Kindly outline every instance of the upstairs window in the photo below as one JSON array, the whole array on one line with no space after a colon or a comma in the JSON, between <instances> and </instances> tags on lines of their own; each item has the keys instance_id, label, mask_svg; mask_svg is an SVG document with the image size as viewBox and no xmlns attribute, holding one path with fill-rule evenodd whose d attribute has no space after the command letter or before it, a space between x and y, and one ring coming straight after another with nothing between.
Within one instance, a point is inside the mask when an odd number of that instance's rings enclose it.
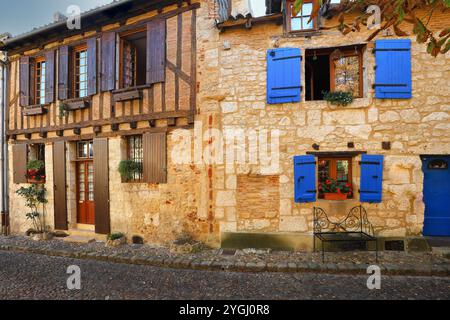
<instances>
[{"instance_id":1,"label":"upstairs window","mask_svg":"<svg viewBox=\"0 0 450 320\"><path fill-rule=\"evenodd\" d=\"M141 30L121 35L120 66L120 88L128 88L147 84L146 83L147 59L147 32L145 30Z\"/></svg>"},{"instance_id":2,"label":"upstairs window","mask_svg":"<svg viewBox=\"0 0 450 320\"><path fill-rule=\"evenodd\" d=\"M88 83L87 74L87 60L88 54L87 47L88 46L84 45L79 47L74 48L73 53L73 86L74 98L82 98L87 96Z\"/></svg>"},{"instance_id":3,"label":"upstairs window","mask_svg":"<svg viewBox=\"0 0 450 320\"><path fill-rule=\"evenodd\" d=\"M330 48L325 49L309 50L306 51L305 73L306 78L305 82L306 92L306 101L323 100L325 92L342 91L352 93L354 98L358 98L363 97L363 75L362 46L356 46L354 47Z\"/></svg>"},{"instance_id":4,"label":"upstairs window","mask_svg":"<svg viewBox=\"0 0 450 320\"><path fill-rule=\"evenodd\" d=\"M300 11L297 15L294 15L294 7L295 1L288 2L286 13L287 21L287 28L289 32L293 32L312 31L318 29L318 21L317 17L312 19L311 18L312 12L313 14L313 9L314 5L317 5L314 0L304 0L302 7Z\"/></svg>"},{"instance_id":5,"label":"upstairs window","mask_svg":"<svg viewBox=\"0 0 450 320\"><path fill-rule=\"evenodd\" d=\"M42 105L46 103L45 101L46 99L46 64L45 59L44 57L40 57L35 59L35 72L34 76L35 80L34 100L34 104L38 105Z\"/></svg>"}]
</instances>

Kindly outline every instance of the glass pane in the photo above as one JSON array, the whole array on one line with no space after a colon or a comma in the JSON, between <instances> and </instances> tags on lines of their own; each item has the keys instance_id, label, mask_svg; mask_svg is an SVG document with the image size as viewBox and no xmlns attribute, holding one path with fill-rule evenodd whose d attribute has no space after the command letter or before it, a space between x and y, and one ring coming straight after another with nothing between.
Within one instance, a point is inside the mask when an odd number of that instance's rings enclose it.
<instances>
[{"instance_id":1,"label":"glass pane","mask_svg":"<svg viewBox=\"0 0 450 320\"><path fill-rule=\"evenodd\" d=\"M293 31L297 31L301 30L301 19L296 18L291 20L291 30Z\"/></svg>"},{"instance_id":2,"label":"glass pane","mask_svg":"<svg viewBox=\"0 0 450 320\"><path fill-rule=\"evenodd\" d=\"M313 29L313 21L308 22L310 18L311 17L306 17L302 18L302 28L305 30L309 29Z\"/></svg>"},{"instance_id":3,"label":"glass pane","mask_svg":"<svg viewBox=\"0 0 450 320\"><path fill-rule=\"evenodd\" d=\"M313 4L311 3L304 3L302 7L302 14L303 16L307 16L311 15L313 8Z\"/></svg>"},{"instance_id":4,"label":"glass pane","mask_svg":"<svg viewBox=\"0 0 450 320\"><path fill-rule=\"evenodd\" d=\"M352 92L354 96L358 97L360 94L360 82L359 84L360 75L359 56L350 56L348 57L343 57L339 59L334 60L335 68L335 91L339 91Z\"/></svg>"},{"instance_id":5,"label":"glass pane","mask_svg":"<svg viewBox=\"0 0 450 320\"><path fill-rule=\"evenodd\" d=\"M349 161L347 160L338 160L336 164L337 170L337 181L340 182L348 182L349 174Z\"/></svg>"},{"instance_id":6,"label":"glass pane","mask_svg":"<svg viewBox=\"0 0 450 320\"><path fill-rule=\"evenodd\" d=\"M89 157L92 158L93 158L94 155L93 142L89 142Z\"/></svg>"}]
</instances>

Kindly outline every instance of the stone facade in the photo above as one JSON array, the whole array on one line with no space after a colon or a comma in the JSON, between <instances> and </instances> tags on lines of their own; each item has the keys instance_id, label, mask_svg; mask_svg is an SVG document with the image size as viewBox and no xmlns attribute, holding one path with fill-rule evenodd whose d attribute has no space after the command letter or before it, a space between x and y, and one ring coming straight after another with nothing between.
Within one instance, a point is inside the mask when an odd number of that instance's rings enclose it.
<instances>
[{"instance_id":1,"label":"stone facade","mask_svg":"<svg viewBox=\"0 0 450 320\"><path fill-rule=\"evenodd\" d=\"M215 7L212 0L203 0L197 12L197 109L195 129L172 131L168 136L168 183L161 185L135 184L122 183L117 167L124 156L124 140L120 137L109 137L109 166L111 231L141 236L149 243L166 244L186 234L214 246L220 246L221 234L238 232L300 235L307 239L312 239L313 206L319 205L329 211L333 219L339 218L339 214L358 204L356 199L338 203L321 200L310 204L298 204L294 202L293 157L313 150L312 144L320 145L320 151L339 151L362 150L372 154L384 154L383 203L367 205L368 213L377 235L390 238L421 235L424 220L423 179L421 154L450 154L450 69L450 53L433 59L427 52L424 45L413 42L412 50L413 68L413 98L409 100L379 100L374 98L374 56L371 52L373 42L366 43L368 32L351 33L344 37L336 30L324 30L310 37L295 37L284 34L282 26L270 23L255 25L251 29L239 28L228 29L221 33L215 26ZM266 50L275 47L294 47L303 50L356 44L367 44L363 55L364 95L347 107L335 107L323 101L305 101L304 93L300 103L270 105L266 104ZM214 132L222 133L228 130L244 132L244 145L238 145L236 156L246 155L244 163L226 164L222 161L210 162L204 160L219 152L210 146L221 146ZM22 234L30 225L25 219L23 201L14 193L19 186L10 184L11 232ZM67 152L68 181L69 223L76 220L74 168L72 163L74 150L72 145ZM46 186L49 191L48 222L53 223L53 204L52 149L49 143L46 148L47 177ZM256 154L261 161L261 155L278 149L279 166L273 166L251 161ZM186 152L192 156L188 163L178 164L174 160L185 136L192 137L185 146ZM264 129L269 133L270 150L252 149ZM438 30L450 18L449 13L436 13L430 25ZM358 156L353 163L353 183L356 191L360 182ZM384 150L381 143L391 141L392 150ZM12 175L12 155L8 166ZM354 149L347 148L350 141L355 145ZM302 81L306 77L302 63ZM330 20L326 24L333 25L336 21Z\"/></svg>"}]
</instances>

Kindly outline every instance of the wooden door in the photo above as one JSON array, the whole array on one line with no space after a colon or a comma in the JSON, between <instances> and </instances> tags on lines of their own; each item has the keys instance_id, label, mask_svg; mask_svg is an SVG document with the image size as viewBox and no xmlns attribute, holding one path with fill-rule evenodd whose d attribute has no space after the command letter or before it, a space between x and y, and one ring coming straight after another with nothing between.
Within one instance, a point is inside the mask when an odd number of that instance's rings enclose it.
<instances>
[{"instance_id":1,"label":"wooden door","mask_svg":"<svg viewBox=\"0 0 450 320\"><path fill-rule=\"evenodd\" d=\"M80 224L84 224L95 225L94 186L94 165L93 161L81 161L77 163L77 197L78 209L77 222Z\"/></svg>"}]
</instances>

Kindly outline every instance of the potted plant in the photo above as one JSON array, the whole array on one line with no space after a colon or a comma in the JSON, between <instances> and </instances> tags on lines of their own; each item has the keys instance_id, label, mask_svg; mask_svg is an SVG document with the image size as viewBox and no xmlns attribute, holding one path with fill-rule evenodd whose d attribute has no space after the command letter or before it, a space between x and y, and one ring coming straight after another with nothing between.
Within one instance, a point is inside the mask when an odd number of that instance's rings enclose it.
<instances>
[{"instance_id":1,"label":"potted plant","mask_svg":"<svg viewBox=\"0 0 450 320\"><path fill-rule=\"evenodd\" d=\"M108 235L107 238L106 247L117 247L123 245L127 243L127 240L124 234L120 232L116 232L118 233L113 233Z\"/></svg>"},{"instance_id":2,"label":"potted plant","mask_svg":"<svg viewBox=\"0 0 450 320\"><path fill-rule=\"evenodd\" d=\"M325 181L325 183L319 185L319 189L322 194L323 192L325 200L345 200L350 196L352 195L352 188L350 184L345 182L338 182L334 179L330 179Z\"/></svg>"},{"instance_id":3,"label":"potted plant","mask_svg":"<svg viewBox=\"0 0 450 320\"><path fill-rule=\"evenodd\" d=\"M331 92L329 92L323 91L324 99L325 100L329 102L333 105L342 106L346 106L352 103L354 99L353 96L352 92L337 91Z\"/></svg>"},{"instance_id":4,"label":"potted plant","mask_svg":"<svg viewBox=\"0 0 450 320\"><path fill-rule=\"evenodd\" d=\"M39 160L32 160L28 162L27 167L27 179L29 183L45 183L45 177L46 179L45 172L45 164L43 161Z\"/></svg>"},{"instance_id":5,"label":"potted plant","mask_svg":"<svg viewBox=\"0 0 450 320\"><path fill-rule=\"evenodd\" d=\"M32 230L28 232L35 238L45 240L51 239L51 233L49 232L49 228L46 224L45 207L48 201L46 197L46 188L42 185L34 184L28 187L23 187L16 191L17 194L25 199L25 206L31 210L26 214L27 220L30 220L32 224Z\"/></svg>"},{"instance_id":6,"label":"potted plant","mask_svg":"<svg viewBox=\"0 0 450 320\"><path fill-rule=\"evenodd\" d=\"M142 164L131 160L120 161L119 167L118 169L123 181L126 182L133 181L131 180L135 179L136 175L140 175L142 172Z\"/></svg>"}]
</instances>

